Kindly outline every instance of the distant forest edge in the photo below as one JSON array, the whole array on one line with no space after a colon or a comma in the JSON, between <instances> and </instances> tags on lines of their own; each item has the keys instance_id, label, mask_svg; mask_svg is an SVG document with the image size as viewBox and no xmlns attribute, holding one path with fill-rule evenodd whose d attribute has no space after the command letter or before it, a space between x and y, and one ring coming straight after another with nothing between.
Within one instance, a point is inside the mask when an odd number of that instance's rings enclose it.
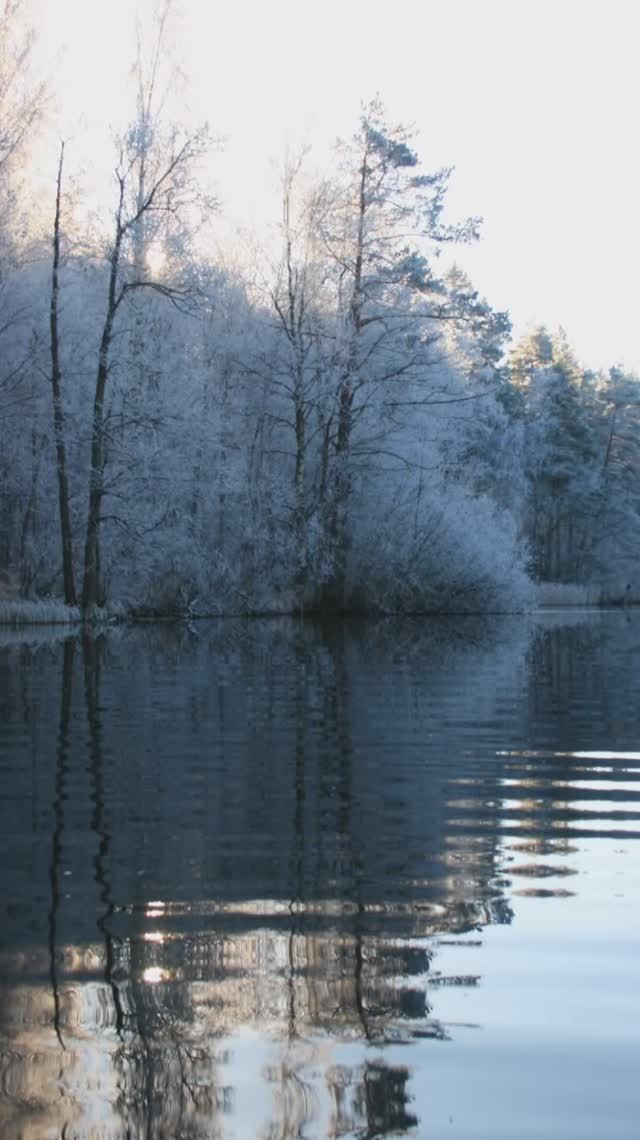
<instances>
[{"instance_id":1,"label":"distant forest edge","mask_svg":"<svg viewBox=\"0 0 640 1140\"><path fill-rule=\"evenodd\" d=\"M21 5L5 0L0 21L0 621L65 620L65 615L351 612L408 613L519 611L538 604L637 600L640 595L640 395L638 378L614 366L607 374L583 368L562 332L539 328L513 344L508 313L494 311L443 253L479 237L480 219L447 220L445 207L451 170L423 171L408 130L389 122L378 99L364 106L352 138L336 144L334 165L317 176L303 153L282 165L282 214L277 229L241 268L206 253L202 234L216 210L199 179L209 140L206 129L190 132L164 114L166 3L151 34L150 69L139 51L132 122L114 147L113 203L107 228L88 214L64 167L72 144L60 145L58 171L52 173L48 227L42 227L42 188L32 189L27 159L44 129L46 92L31 70L31 37L21 24Z\"/></svg>"}]
</instances>

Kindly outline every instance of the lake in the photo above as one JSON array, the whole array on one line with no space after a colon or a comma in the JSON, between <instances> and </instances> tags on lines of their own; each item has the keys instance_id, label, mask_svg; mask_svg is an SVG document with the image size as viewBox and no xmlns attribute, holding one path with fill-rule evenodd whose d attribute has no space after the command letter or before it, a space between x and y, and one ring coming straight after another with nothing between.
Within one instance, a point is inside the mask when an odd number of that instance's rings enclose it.
<instances>
[{"instance_id":1,"label":"lake","mask_svg":"<svg viewBox=\"0 0 640 1140\"><path fill-rule=\"evenodd\" d=\"M285 619L116 628L88 638L44 630L0 631L0 1133L4 1140L171 1140L178 1138L265 1140L396 1137L532 1140L636 1140L640 1126L640 612L630 610L497 619L420 619L322 625Z\"/></svg>"}]
</instances>

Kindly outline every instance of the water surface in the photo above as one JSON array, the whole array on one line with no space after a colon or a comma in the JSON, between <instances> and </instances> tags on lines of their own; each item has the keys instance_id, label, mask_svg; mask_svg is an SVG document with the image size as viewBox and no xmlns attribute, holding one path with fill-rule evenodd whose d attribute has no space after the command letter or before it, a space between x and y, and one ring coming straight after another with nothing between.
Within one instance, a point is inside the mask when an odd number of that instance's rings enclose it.
<instances>
[{"instance_id":1,"label":"water surface","mask_svg":"<svg viewBox=\"0 0 640 1140\"><path fill-rule=\"evenodd\" d=\"M439 1137L625 1140L638 1135L640 983L640 614L619 611L576 620L426 621L319 626L286 621L115 630L95 638L0 639L0 1134L8 1140L161 1140L175 1138Z\"/></svg>"}]
</instances>

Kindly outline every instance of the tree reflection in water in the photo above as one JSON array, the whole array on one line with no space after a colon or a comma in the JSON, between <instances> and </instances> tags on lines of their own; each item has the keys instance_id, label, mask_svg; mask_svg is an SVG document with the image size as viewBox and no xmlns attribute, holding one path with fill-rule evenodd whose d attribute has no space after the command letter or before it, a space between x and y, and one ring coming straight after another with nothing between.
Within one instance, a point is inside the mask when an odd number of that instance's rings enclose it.
<instances>
[{"instance_id":1,"label":"tree reflection in water","mask_svg":"<svg viewBox=\"0 0 640 1140\"><path fill-rule=\"evenodd\" d=\"M405 629L402 638L292 623L225 644L157 631L83 638L24 658L29 753L36 756L31 795L33 822L6 819L13 861L2 946L2 1136L30 1139L61 1135L109 1140L224 1136L245 1125L249 1135L275 1138L401 1135L418 1125L411 1094L412 1064L399 1065L392 1046L455 1032L435 1016L439 984L473 985L475 977L441 978L437 970L437 938L512 920L500 866L500 843L513 832L540 848L562 838L572 779L569 762L546 774L537 764L535 797L526 759L498 753L497 707L513 709L522 683L527 637L495 643L485 631L465 639ZM510 714L510 742L525 741L529 729ZM81 648L83 684L72 684Z\"/></svg>"},{"instance_id":2,"label":"tree reflection in water","mask_svg":"<svg viewBox=\"0 0 640 1140\"><path fill-rule=\"evenodd\" d=\"M55 783L53 803L54 826L52 833L50 868L51 899L48 920L49 971L53 1001L53 1028L61 1048L65 1048L61 1030L61 1003L58 975L57 923L60 900L60 880L64 818L65 785L68 769L69 734L75 651L75 639L71 638L64 641L59 726L56 751Z\"/></svg>"}]
</instances>

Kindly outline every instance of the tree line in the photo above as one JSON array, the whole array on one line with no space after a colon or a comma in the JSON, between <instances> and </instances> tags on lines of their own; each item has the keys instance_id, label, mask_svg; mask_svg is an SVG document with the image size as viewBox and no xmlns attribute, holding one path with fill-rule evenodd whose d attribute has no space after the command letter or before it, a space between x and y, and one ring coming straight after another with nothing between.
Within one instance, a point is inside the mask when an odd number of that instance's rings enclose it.
<instances>
[{"instance_id":1,"label":"tree line","mask_svg":"<svg viewBox=\"0 0 640 1140\"><path fill-rule=\"evenodd\" d=\"M579 364L562 331L536 330L512 344L509 316L490 307L446 254L479 237L479 219L447 220L448 169L424 170L408 130L391 122L378 99L364 106L351 138L336 145L332 168L318 176L304 153L283 164L278 234L243 267L226 267L204 251L199 228L213 208L197 178L208 132L188 130L165 116L161 74L169 2L161 9L152 34L149 66L138 52L136 101L130 125L114 147L111 230L81 224L65 179L69 145L60 147L46 228L38 225L24 159L38 133L44 88L28 80L31 37L20 28L18 3L6 0L0 19L0 413L0 583L24 598L60 595L88 615L110 602L143 612L454 611L521 608L530 602L535 581L594 583L613 592L635 585L639 528L637 378L618 369L595 373Z\"/></svg>"}]
</instances>

